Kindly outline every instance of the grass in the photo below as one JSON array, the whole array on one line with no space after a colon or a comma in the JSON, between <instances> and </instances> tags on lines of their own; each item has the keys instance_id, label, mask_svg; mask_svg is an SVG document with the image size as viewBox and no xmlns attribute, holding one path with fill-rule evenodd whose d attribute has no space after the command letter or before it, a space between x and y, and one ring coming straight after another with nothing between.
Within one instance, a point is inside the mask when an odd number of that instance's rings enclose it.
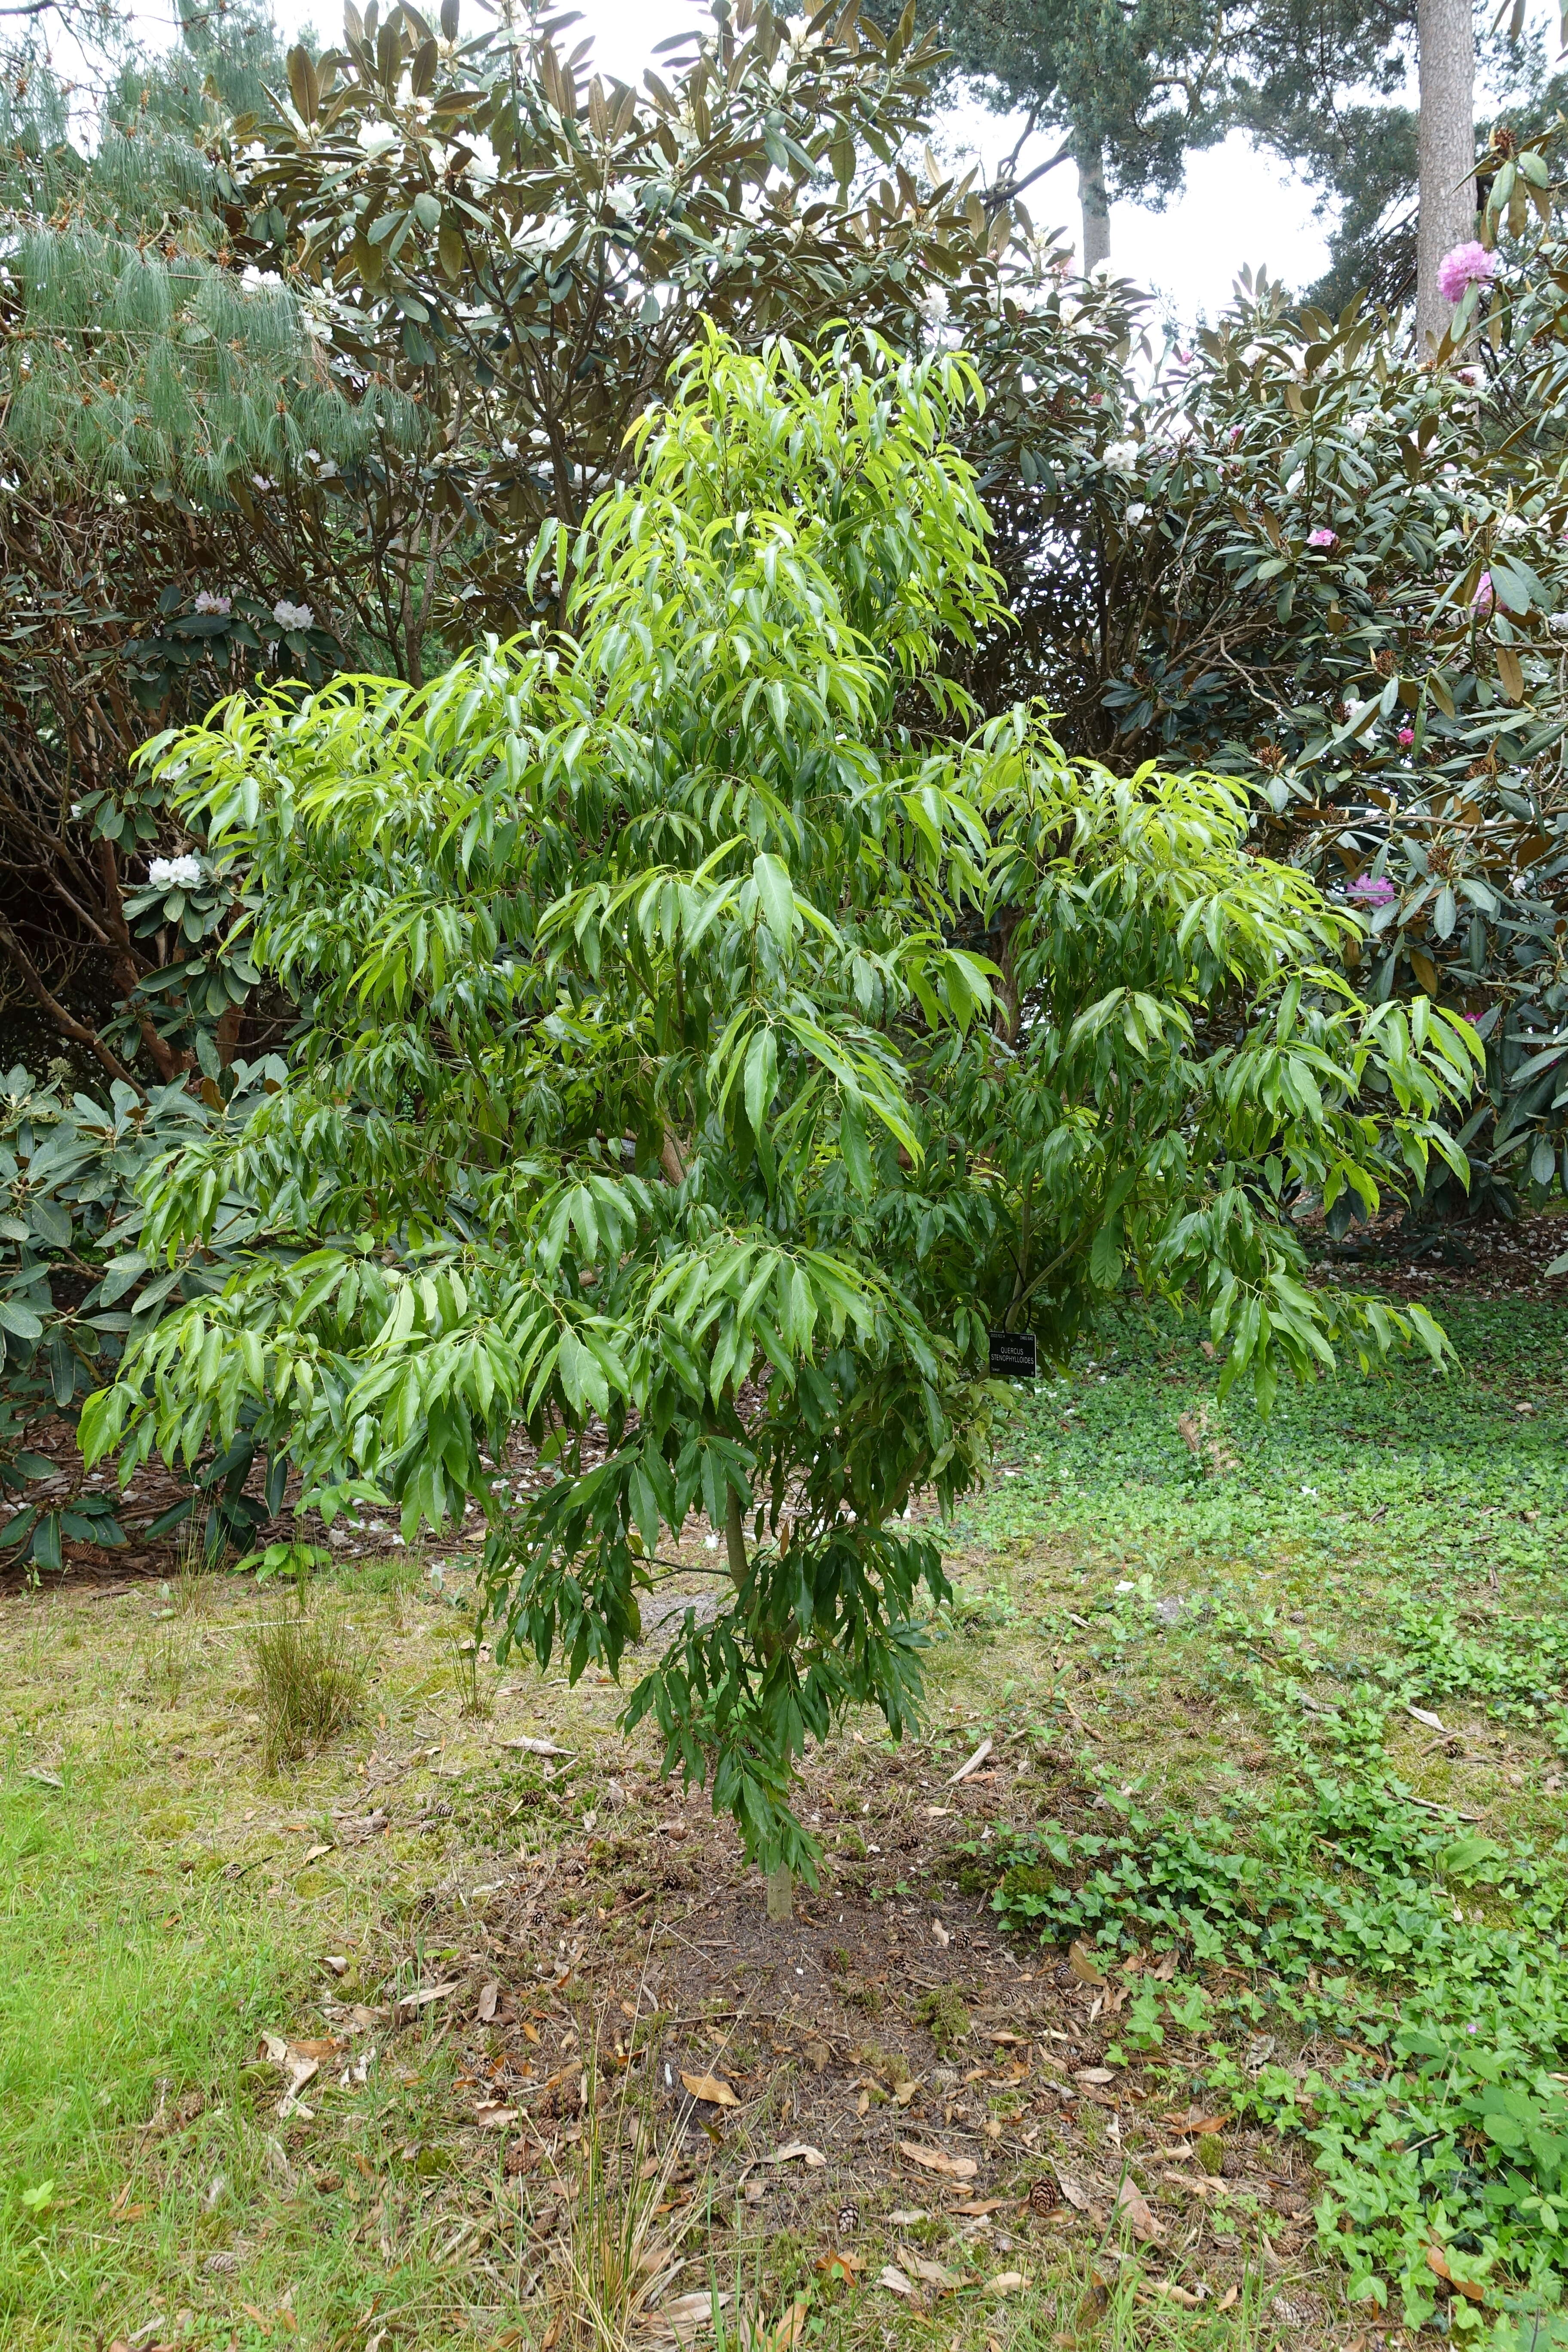
<instances>
[{"instance_id":1,"label":"grass","mask_svg":"<svg viewBox=\"0 0 1568 2352\"><path fill-rule=\"evenodd\" d=\"M1118 1318L1078 1374L1027 1394L1000 1475L951 1534L956 1599L932 1623L929 1738L901 1757L856 1725L819 1759L813 1788L830 1825L826 1901L860 1892L890 1923L928 1899L955 1928L1011 1870L1017 1948L1078 1936L1102 1953L1115 2069L1161 2103L1223 2099L1283 2178L1312 2158L1325 2221L1270 2219L1243 2185L1226 2234L1199 2191L1173 2188L1134 2133L1118 2159L1103 2113L984 2083L1003 2181L1060 2166L1130 2167L1164 2219L1157 2247L1074 2215L1017 2224L1012 2254L936 2203L868 2174L850 2185L866 2212L836 2273L832 2210L735 2200L695 2124L676 2157L609 2058L597 2195L576 2195L593 2134L517 2176L472 2106L521 2034L558 2032L575 1992L528 2008L504 2044L472 2023L480 1981L584 1983L585 2033L600 1985L637 1985L637 1957L590 1976L620 1904L645 1943L668 1906L635 1909L647 1861L690 1850L619 1830L605 1790L648 1765L614 1729L615 1689L494 1669L462 1645L462 1618L416 1561L345 1566L309 1605L223 1575L99 1602L47 1592L6 1603L0 1634L0 2341L27 2352L127 2341L228 2348L542 2346L577 2264L606 2280L604 2340L635 2318L643 2252L679 2248L672 2294L723 2288L723 2342L914 2352L1350 2344L1402 2329L1393 2249L1411 2212L1431 2213L1397 2017L1477 2020L1513 2035L1507 2087L1552 2074L1563 1801L1568 1350L1553 1311L1531 1301L1459 1301L1443 1309L1465 1369L1444 1381L1414 1364L1285 1396L1267 1428L1237 1400L1221 1410L1197 1329ZM915 2137L942 2128L935 2069L963 2090L986 2015L971 1991L912 1995L870 1970L845 1985L864 2020L870 2117L903 2115L898 2063L869 2050L908 2010L926 2039ZM745 2023L715 2027L715 2049L751 2074L757 2149L838 2125L797 2120L808 2084ZM1344 1947L1350 1895L1405 1907L1446 1963ZM1522 2240L1484 2308L1437 2280L1433 2321L1512 2343ZM344 2038L289 2111L264 2039ZM966 1822L945 1782L984 1735L1011 1763ZM1325 1911L1316 1985L1288 1950L1276 1893ZM491 1910L520 1856L556 1906L533 1927ZM1460 2120L1451 2172L1505 2178L1482 2122ZM1391 2308L1352 2305L1354 2239L1381 2260ZM920 1774L937 1815L918 1853L898 1847ZM558 1774L503 1743L546 1729L574 1755ZM1332 2157L1326 2123L1393 2148L1388 2165ZM957 2283L912 2281L921 2304L876 2282L908 2255ZM452 1981L469 2008L395 2008L398 1993ZM1224 1912L1241 1867L1262 1870L1261 1893ZM1121 1970L1171 1947L1169 1977ZM1455 2276L1477 2265L1449 2227ZM1355 1800L1327 1812L1326 1781Z\"/></svg>"},{"instance_id":2,"label":"grass","mask_svg":"<svg viewBox=\"0 0 1568 2352\"><path fill-rule=\"evenodd\" d=\"M250 1643L257 1705L261 1717L263 1768L273 1773L343 1733L360 1718L373 1659L371 1653L340 1607L306 1609L302 1594L300 1608L257 1627Z\"/></svg>"}]
</instances>

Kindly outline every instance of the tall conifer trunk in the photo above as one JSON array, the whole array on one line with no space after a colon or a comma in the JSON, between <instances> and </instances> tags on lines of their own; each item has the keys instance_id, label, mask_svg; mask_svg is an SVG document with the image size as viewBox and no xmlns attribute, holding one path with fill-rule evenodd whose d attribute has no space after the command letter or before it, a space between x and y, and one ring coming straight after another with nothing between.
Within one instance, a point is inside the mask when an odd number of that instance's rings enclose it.
<instances>
[{"instance_id":1,"label":"tall conifer trunk","mask_svg":"<svg viewBox=\"0 0 1568 2352\"><path fill-rule=\"evenodd\" d=\"M1444 255L1476 233L1476 193L1473 180L1475 47L1473 0L1418 0L1419 93L1418 153L1419 192L1415 336L1419 353L1440 339L1453 313L1438 289L1438 270Z\"/></svg>"},{"instance_id":2,"label":"tall conifer trunk","mask_svg":"<svg viewBox=\"0 0 1568 2352\"><path fill-rule=\"evenodd\" d=\"M1109 204L1105 185L1103 147L1098 137L1080 142L1078 157L1079 185L1082 221L1082 273L1087 276L1100 262L1109 261L1110 250Z\"/></svg>"}]
</instances>

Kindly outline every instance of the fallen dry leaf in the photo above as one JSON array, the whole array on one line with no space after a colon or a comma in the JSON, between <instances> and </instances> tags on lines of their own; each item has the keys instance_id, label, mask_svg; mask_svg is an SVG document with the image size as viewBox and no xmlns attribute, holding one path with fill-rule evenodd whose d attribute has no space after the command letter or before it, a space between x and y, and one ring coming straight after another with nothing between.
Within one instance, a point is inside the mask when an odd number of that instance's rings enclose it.
<instances>
[{"instance_id":1,"label":"fallen dry leaf","mask_svg":"<svg viewBox=\"0 0 1568 2352\"><path fill-rule=\"evenodd\" d=\"M1115 2079L1114 2071L1104 2067L1086 2067L1076 2071L1073 2079L1081 2084L1098 2085L1109 2084Z\"/></svg>"},{"instance_id":2,"label":"fallen dry leaf","mask_svg":"<svg viewBox=\"0 0 1568 2352\"><path fill-rule=\"evenodd\" d=\"M741 2104L731 2086L722 2079L712 2075L697 2075L686 2073L683 2069L680 2079L685 2088L693 2098L704 2103L722 2106L737 2106Z\"/></svg>"},{"instance_id":3,"label":"fallen dry leaf","mask_svg":"<svg viewBox=\"0 0 1568 2352\"><path fill-rule=\"evenodd\" d=\"M808 2169L826 2166L827 2159L820 2150L804 2142L793 2142L783 2147L762 2158L768 2163L777 2165L798 2159L804 2160Z\"/></svg>"},{"instance_id":4,"label":"fallen dry leaf","mask_svg":"<svg viewBox=\"0 0 1568 2352\"><path fill-rule=\"evenodd\" d=\"M1420 1707L1407 1702L1405 1710L1413 1718L1426 1727L1442 1733L1445 1727L1439 1716L1433 1711Z\"/></svg>"},{"instance_id":5,"label":"fallen dry leaf","mask_svg":"<svg viewBox=\"0 0 1568 2352\"><path fill-rule=\"evenodd\" d=\"M898 2145L900 2152L912 2161L930 2170L959 2179L972 2179L976 2176L978 2166L974 2160L965 2158L953 2158L942 2148L924 2144L900 2141Z\"/></svg>"},{"instance_id":6,"label":"fallen dry leaf","mask_svg":"<svg viewBox=\"0 0 1568 2352\"><path fill-rule=\"evenodd\" d=\"M993 1752L994 1743L993 1738L985 1738L971 1756L954 1773L949 1776L948 1786L956 1785L976 1771Z\"/></svg>"},{"instance_id":7,"label":"fallen dry leaf","mask_svg":"<svg viewBox=\"0 0 1568 2352\"><path fill-rule=\"evenodd\" d=\"M944 2293L955 2291L958 2283L957 2279L939 2263L921 2257L906 2248L900 2248L900 2265L914 2273L921 2280Z\"/></svg>"},{"instance_id":8,"label":"fallen dry leaf","mask_svg":"<svg viewBox=\"0 0 1568 2352\"><path fill-rule=\"evenodd\" d=\"M994 2198L987 2200L972 2200L957 2203L950 2209L954 2214L967 2218L983 2218L1015 2202L1027 2203L1027 2200L1016 2200L1006 2198Z\"/></svg>"},{"instance_id":9,"label":"fallen dry leaf","mask_svg":"<svg viewBox=\"0 0 1568 2352\"><path fill-rule=\"evenodd\" d=\"M1140 2291L1154 2297L1173 2302L1184 2308L1194 2309L1200 2306L1204 2299L1203 2294L1190 2291L1173 2282L1146 2282Z\"/></svg>"},{"instance_id":10,"label":"fallen dry leaf","mask_svg":"<svg viewBox=\"0 0 1568 2352\"><path fill-rule=\"evenodd\" d=\"M892 2263L888 2263L882 2269L876 2283L880 2286L901 2295L914 2297L917 2292L913 2283L901 2269Z\"/></svg>"},{"instance_id":11,"label":"fallen dry leaf","mask_svg":"<svg viewBox=\"0 0 1568 2352\"><path fill-rule=\"evenodd\" d=\"M1090 1947L1080 1938L1075 1940L1069 1948L1068 1961L1071 1974L1081 1982L1102 1986L1106 1984L1107 1979Z\"/></svg>"},{"instance_id":12,"label":"fallen dry leaf","mask_svg":"<svg viewBox=\"0 0 1568 2352\"><path fill-rule=\"evenodd\" d=\"M920 2086L917 2081L910 2079L899 2083L894 2089L893 2095L896 2103L901 2107L907 2107L912 2101L916 2095Z\"/></svg>"},{"instance_id":13,"label":"fallen dry leaf","mask_svg":"<svg viewBox=\"0 0 1568 2352\"><path fill-rule=\"evenodd\" d=\"M1079 2211L1087 2212L1090 2210L1090 2199L1081 2183L1058 2167L1053 2167L1062 2194L1067 2202Z\"/></svg>"},{"instance_id":14,"label":"fallen dry leaf","mask_svg":"<svg viewBox=\"0 0 1568 2352\"><path fill-rule=\"evenodd\" d=\"M772 2330L752 2329L752 2342L758 2352L787 2352L800 2341L805 2333L809 2305L804 2299L797 2299L790 2305Z\"/></svg>"},{"instance_id":15,"label":"fallen dry leaf","mask_svg":"<svg viewBox=\"0 0 1568 2352\"><path fill-rule=\"evenodd\" d=\"M1015 2271L1009 2271L994 2275L988 2283L986 2292L994 2294L1006 2295L1020 2292L1032 2284L1029 2275Z\"/></svg>"},{"instance_id":16,"label":"fallen dry leaf","mask_svg":"<svg viewBox=\"0 0 1568 2352\"><path fill-rule=\"evenodd\" d=\"M857 2273L865 2267L865 2258L852 2251L836 2250L818 2260L816 2265L817 2271L826 2280L840 2275L847 2284L853 2284Z\"/></svg>"},{"instance_id":17,"label":"fallen dry leaf","mask_svg":"<svg viewBox=\"0 0 1568 2352\"><path fill-rule=\"evenodd\" d=\"M700 2332L713 2326L715 2305L722 2307L731 2300L728 2294L701 2290L679 2297L647 2315L642 2323L645 2332L664 2340L688 2344Z\"/></svg>"},{"instance_id":18,"label":"fallen dry leaf","mask_svg":"<svg viewBox=\"0 0 1568 2352\"><path fill-rule=\"evenodd\" d=\"M940 1948L945 1949L951 1946L951 1934L939 1919L933 1919L931 1925L931 1935L933 1942Z\"/></svg>"},{"instance_id":19,"label":"fallen dry leaf","mask_svg":"<svg viewBox=\"0 0 1568 2352\"><path fill-rule=\"evenodd\" d=\"M414 2009L447 1996L457 1989L455 1980L421 1987L409 1993L399 1997L395 2005L400 2009Z\"/></svg>"},{"instance_id":20,"label":"fallen dry leaf","mask_svg":"<svg viewBox=\"0 0 1568 2352\"><path fill-rule=\"evenodd\" d=\"M319 1843L307 1849L300 1867L303 1867L332 1852L331 1843Z\"/></svg>"},{"instance_id":21,"label":"fallen dry leaf","mask_svg":"<svg viewBox=\"0 0 1568 2352\"><path fill-rule=\"evenodd\" d=\"M347 1957L340 1955L324 1955L323 1965L335 1975L341 1978L347 1974L349 1964Z\"/></svg>"},{"instance_id":22,"label":"fallen dry leaf","mask_svg":"<svg viewBox=\"0 0 1568 2352\"><path fill-rule=\"evenodd\" d=\"M1126 2213L1135 2237L1143 2242L1158 2241L1163 2235L1162 2227L1129 2173L1122 2178L1115 2201L1117 2210Z\"/></svg>"},{"instance_id":23,"label":"fallen dry leaf","mask_svg":"<svg viewBox=\"0 0 1568 2352\"><path fill-rule=\"evenodd\" d=\"M495 1980L489 1980L482 1986L478 1998L476 2013L479 2022L489 2022L494 2019L500 1997L500 1984Z\"/></svg>"},{"instance_id":24,"label":"fallen dry leaf","mask_svg":"<svg viewBox=\"0 0 1568 2352\"><path fill-rule=\"evenodd\" d=\"M1479 2303L1485 2300L1485 2288L1479 2283L1456 2278L1448 2263L1445 2251L1437 2242L1428 2243L1426 2254L1426 2264L1436 2275L1469 2300Z\"/></svg>"},{"instance_id":25,"label":"fallen dry leaf","mask_svg":"<svg viewBox=\"0 0 1568 2352\"><path fill-rule=\"evenodd\" d=\"M482 2129L501 2129L509 2126L517 2120L518 2111L503 2102L491 2100L480 2103L475 2110L475 2120Z\"/></svg>"},{"instance_id":26,"label":"fallen dry leaf","mask_svg":"<svg viewBox=\"0 0 1568 2352\"><path fill-rule=\"evenodd\" d=\"M502 1748L546 1757L560 1757L571 1754L550 1739L528 1736L520 1736L507 1738L498 1743Z\"/></svg>"},{"instance_id":27,"label":"fallen dry leaf","mask_svg":"<svg viewBox=\"0 0 1568 2352\"><path fill-rule=\"evenodd\" d=\"M1226 2311L1233 2307L1238 2299L1238 2287L1234 2284L1229 2286L1219 2299L1215 2307L1217 2311Z\"/></svg>"}]
</instances>

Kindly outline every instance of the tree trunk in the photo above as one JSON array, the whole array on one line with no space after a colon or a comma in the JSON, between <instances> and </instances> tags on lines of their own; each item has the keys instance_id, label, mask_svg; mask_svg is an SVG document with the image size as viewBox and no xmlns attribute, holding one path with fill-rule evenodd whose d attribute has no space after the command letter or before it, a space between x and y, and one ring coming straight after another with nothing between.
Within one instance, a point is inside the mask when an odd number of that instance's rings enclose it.
<instances>
[{"instance_id":1,"label":"tree trunk","mask_svg":"<svg viewBox=\"0 0 1568 2352\"><path fill-rule=\"evenodd\" d=\"M766 1874L766 1914L770 1921L787 1921L793 1915L793 1874L787 1867L781 1866Z\"/></svg>"},{"instance_id":2,"label":"tree trunk","mask_svg":"<svg viewBox=\"0 0 1568 2352\"><path fill-rule=\"evenodd\" d=\"M1109 261L1110 252L1109 205L1105 185L1103 147L1098 138L1082 142L1078 155L1079 186L1082 222L1082 274L1088 276L1099 263Z\"/></svg>"},{"instance_id":3,"label":"tree trunk","mask_svg":"<svg viewBox=\"0 0 1568 2352\"><path fill-rule=\"evenodd\" d=\"M1453 310L1438 290L1438 270L1444 256L1476 235L1474 125L1475 46L1473 0L1417 0L1419 68L1417 281L1415 339L1417 355L1424 356L1447 329Z\"/></svg>"}]
</instances>

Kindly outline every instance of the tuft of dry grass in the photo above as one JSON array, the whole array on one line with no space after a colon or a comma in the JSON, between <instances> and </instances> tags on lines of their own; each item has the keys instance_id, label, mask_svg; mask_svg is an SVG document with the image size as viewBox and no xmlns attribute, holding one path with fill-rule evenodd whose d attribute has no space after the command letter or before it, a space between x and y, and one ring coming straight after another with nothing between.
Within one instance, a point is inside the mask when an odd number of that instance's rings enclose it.
<instances>
[{"instance_id":1,"label":"tuft of dry grass","mask_svg":"<svg viewBox=\"0 0 1568 2352\"><path fill-rule=\"evenodd\" d=\"M590 2045L584 2081L584 2101L577 2173L568 2195L556 2307L562 2352L626 2352L635 2333L645 2326L661 2293L679 2268L675 2240L666 2224L672 2179L680 2160L679 2133L671 2128L659 2137L653 2104L654 2058L645 2058L640 2088L634 2094L630 2066L622 2074L618 2093L606 2096L596 2043Z\"/></svg>"},{"instance_id":2,"label":"tuft of dry grass","mask_svg":"<svg viewBox=\"0 0 1568 2352\"><path fill-rule=\"evenodd\" d=\"M274 1773L342 1733L359 1717L374 1658L373 1647L362 1639L341 1609L328 1606L312 1614L289 1614L256 1628L249 1642L256 1701L261 1719L264 1769Z\"/></svg>"}]
</instances>

